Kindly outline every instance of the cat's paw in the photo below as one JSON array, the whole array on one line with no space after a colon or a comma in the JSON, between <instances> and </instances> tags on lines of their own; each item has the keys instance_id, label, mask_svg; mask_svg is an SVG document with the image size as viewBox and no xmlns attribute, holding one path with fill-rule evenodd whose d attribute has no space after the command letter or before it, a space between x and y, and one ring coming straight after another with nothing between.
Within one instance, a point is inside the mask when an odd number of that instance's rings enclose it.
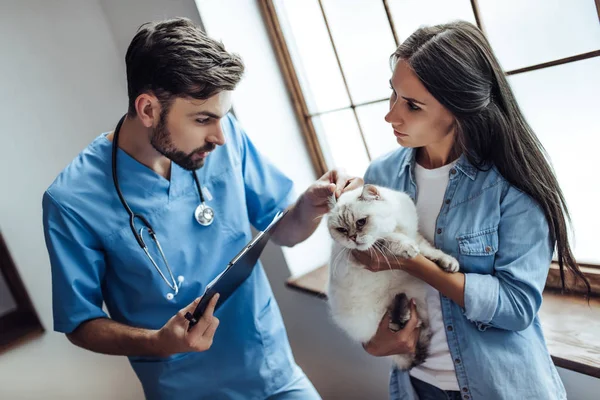
<instances>
[{"instance_id":1,"label":"cat's paw","mask_svg":"<svg viewBox=\"0 0 600 400\"><path fill-rule=\"evenodd\" d=\"M411 259L417 256L420 252L420 251L416 243L410 242L406 243L400 243L396 244L395 249L395 254L403 258L407 259Z\"/></svg>"},{"instance_id":2,"label":"cat's paw","mask_svg":"<svg viewBox=\"0 0 600 400\"><path fill-rule=\"evenodd\" d=\"M459 262L453 257L445 254L435 261L438 266L443 270L447 272L454 273L459 271Z\"/></svg>"}]
</instances>

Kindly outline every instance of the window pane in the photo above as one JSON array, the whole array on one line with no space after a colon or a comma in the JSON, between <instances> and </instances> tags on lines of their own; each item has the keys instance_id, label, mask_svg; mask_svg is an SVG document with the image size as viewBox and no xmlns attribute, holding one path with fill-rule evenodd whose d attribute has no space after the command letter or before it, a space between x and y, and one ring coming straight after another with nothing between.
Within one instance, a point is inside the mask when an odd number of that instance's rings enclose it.
<instances>
[{"instance_id":1,"label":"window pane","mask_svg":"<svg viewBox=\"0 0 600 400\"><path fill-rule=\"evenodd\" d=\"M417 29L422 25L432 25L449 22L453 20L461 19L476 24L475 18L470 0L389 0L388 3L393 18L396 31L400 41L404 41Z\"/></svg>"},{"instance_id":2,"label":"window pane","mask_svg":"<svg viewBox=\"0 0 600 400\"><path fill-rule=\"evenodd\" d=\"M391 29L382 1L364 0L323 0L323 5L341 63L350 91L352 99L355 104L386 98L390 95L389 82L392 72L390 65L389 58L396 48Z\"/></svg>"},{"instance_id":3,"label":"window pane","mask_svg":"<svg viewBox=\"0 0 600 400\"><path fill-rule=\"evenodd\" d=\"M322 112L334 109L346 107L350 104L342 77L325 24L321 10L317 0L275 0L275 5L282 30L310 113Z\"/></svg>"},{"instance_id":4,"label":"window pane","mask_svg":"<svg viewBox=\"0 0 600 400\"><path fill-rule=\"evenodd\" d=\"M324 151L327 163L329 168L343 168L350 174L359 176L363 176L369 163L369 161L354 114L351 109L347 109L318 116L313 118L313 123L319 136L320 143Z\"/></svg>"},{"instance_id":5,"label":"window pane","mask_svg":"<svg viewBox=\"0 0 600 400\"><path fill-rule=\"evenodd\" d=\"M600 49L600 26L594 0L502 0L478 0L484 27L494 50L503 68L507 71L554 60L594 50Z\"/></svg>"},{"instance_id":6,"label":"window pane","mask_svg":"<svg viewBox=\"0 0 600 400\"><path fill-rule=\"evenodd\" d=\"M600 195L598 156L600 129L598 122L598 93L600 93L600 57L515 75L508 78L526 118L544 145L550 157L566 199L573 222L575 256L579 262L600 263L597 228L600 224L600 213L597 206Z\"/></svg>"},{"instance_id":7,"label":"window pane","mask_svg":"<svg viewBox=\"0 0 600 400\"><path fill-rule=\"evenodd\" d=\"M369 150L370 155L373 160L385 154L398 148L399 146L395 137L393 134L393 130L390 124L386 122L384 118L389 110L389 101L387 100L356 108L357 112Z\"/></svg>"}]
</instances>

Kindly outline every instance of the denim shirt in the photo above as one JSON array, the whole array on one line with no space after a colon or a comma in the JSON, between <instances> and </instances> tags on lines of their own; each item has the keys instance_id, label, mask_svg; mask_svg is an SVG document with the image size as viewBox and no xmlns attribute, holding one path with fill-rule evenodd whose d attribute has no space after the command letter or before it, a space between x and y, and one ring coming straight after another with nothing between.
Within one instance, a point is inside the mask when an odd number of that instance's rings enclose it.
<instances>
[{"instance_id":1,"label":"denim shirt","mask_svg":"<svg viewBox=\"0 0 600 400\"><path fill-rule=\"evenodd\" d=\"M464 400L525 399L566 399L566 392L547 349L538 314L553 251L548 224L541 208L532 198L507 182L494 167L484 170L477 169L462 155L451 169L443 203L436 222L435 246L456 258L460 264L460 272L465 273L464 308L440 293L442 311L450 353L453 359L461 394ZM419 193L414 176L415 149L401 148L372 162L365 174L365 182L407 192L415 202ZM390 382L390 398L406 400L418 399L411 386L408 372L393 369Z\"/></svg>"}]
</instances>

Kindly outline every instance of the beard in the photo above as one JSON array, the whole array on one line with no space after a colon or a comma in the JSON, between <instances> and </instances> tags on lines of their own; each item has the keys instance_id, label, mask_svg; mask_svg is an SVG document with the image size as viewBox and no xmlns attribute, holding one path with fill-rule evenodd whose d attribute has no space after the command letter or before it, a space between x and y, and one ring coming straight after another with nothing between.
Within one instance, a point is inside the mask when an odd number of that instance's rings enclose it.
<instances>
[{"instance_id":1,"label":"beard","mask_svg":"<svg viewBox=\"0 0 600 400\"><path fill-rule=\"evenodd\" d=\"M167 112L161 112L160 119L156 127L151 134L150 142L154 149L167 158L185 170L193 171L204 166L205 158L193 159L193 155L204 152L209 152L215 149L216 145L210 144L197 148L190 153L186 153L176 148L172 141L171 134L166 126Z\"/></svg>"}]
</instances>

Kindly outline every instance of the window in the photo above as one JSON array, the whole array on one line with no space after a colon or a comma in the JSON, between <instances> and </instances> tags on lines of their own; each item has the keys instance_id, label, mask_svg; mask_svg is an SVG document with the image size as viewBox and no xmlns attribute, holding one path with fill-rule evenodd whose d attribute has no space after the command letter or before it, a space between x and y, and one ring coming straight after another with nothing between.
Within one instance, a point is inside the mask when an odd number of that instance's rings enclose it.
<instances>
[{"instance_id":1,"label":"window","mask_svg":"<svg viewBox=\"0 0 600 400\"><path fill-rule=\"evenodd\" d=\"M370 161L399 147L384 117L388 109L390 92L388 81L391 75L389 57L400 43L421 25L428 25L462 19L476 24L484 31L503 67L523 112L548 152L569 206L575 234L573 244L576 257L582 264L600 265L600 252L594 242L597 238L596 229L600 222L600 212L595 204L600 197L599 168L596 163L597 149L600 144L600 124L596 119L599 104L600 80L600 0L586 0L412 0L260 0L264 13L317 171L323 173L330 168L341 166L351 173L362 176Z\"/></svg>"}]
</instances>

